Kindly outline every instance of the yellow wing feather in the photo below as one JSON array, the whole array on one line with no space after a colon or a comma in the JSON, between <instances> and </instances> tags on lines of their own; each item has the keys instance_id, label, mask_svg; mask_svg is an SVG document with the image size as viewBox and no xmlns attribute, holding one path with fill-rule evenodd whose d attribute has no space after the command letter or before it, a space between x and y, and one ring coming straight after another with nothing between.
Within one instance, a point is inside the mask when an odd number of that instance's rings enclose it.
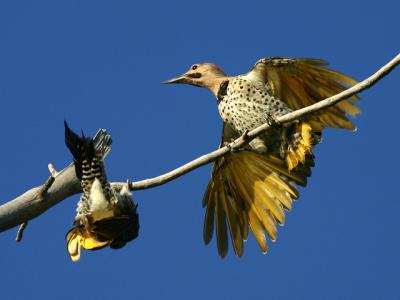
<instances>
[{"instance_id":1,"label":"yellow wing feather","mask_svg":"<svg viewBox=\"0 0 400 300\"><path fill-rule=\"evenodd\" d=\"M357 83L357 81L341 73L325 68L326 62L316 59L292 59L275 57L277 58L266 58L259 60L249 73L253 76L260 79L270 86L272 93L287 104L291 108L295 110L308 106L336 94ZM352 103L359 100L358 96L353 96L348 99L307 117L314 130L319 131L326 127L342 128L346 129L355 130L354 124L348 119L346 115L354 116L360 113L360 109ZM291 156L291 160L296 160Z\"/></svg>"},{"instance_id":2,"label":"yellow wing feather","mask_svg":"<svg viewBox=\"0 0 400 300\"><path fill-rule=\"evenodd\" d=\"M80 259L81 248L88 250L94 250L102 248L109 245L110 241L99 241L97 240L81 227L74 227L68 232L66 236L67 244L67 249L70 256L71 260L75 262Z\"/></svg>"},{"instance_id":3,"label":"yellow wing feather","mask_svg":"<svg viewBox=\"0 0 400 300\"><path fill-rule=\"evenodd\" d=\"M215 204L214 200L211 196L211 191L214 187L214 182L210 181L207 187L206 194L205 192L203 203L203 207L206 207L203 232L203 239L205 244L209 244L212 238L214 227L214 218Z\"/></svg>"},{"instance_id":4,"label":"yellow wing feather","mask_svg":"<svg viewBox=\"0 0 400 300\"><path fill-rule=\"evenodd\" d=\"M243 252L243 241L241 225L239 221L239 217L233 206L230 202L230 200L225 186L221 183L219 186L219 191L220 199L223 208L226 213L228 226L231 237L234 250L237 256L242 256ZM225 255L228 253L226 251Z\"/></svg>"},{"instance_id":5,"label":"yellow wing feather","mask_svg":"<svg viewBox=\"0 0 400 300\"><path fill-rule=\"evenodd\" d=\"M290 209L292 200L298 198L298 192L289 180L305 182L305 176L295 169L289 172L284 162L277 158L244 150L229 154L215 163L211 180L207 188L203 202L206 207L204 227L204 239L207 244L212 239L213 222L215 226L218 250L221 257L225 256L228 250L227 225L235 253L240 257L243 253L243 241L247 239L249 226L261 250L266 253L268 249L266 235L272 240L277 240L277 223L283 224L285 220L284 208Z\"/></svg>"},{"instance_id":6,"label":"yellow wing feather","mask_svg":"<svg viewBox=\"0 0 400 300\"><path fill-rule=\"evenodd\" d=\"M289 170L290 171L295 168L300 164L304 164L306 160L307 155L312 155L312 147L313 143L312 138L312 130L311 125L305 122L300 122L302 123L296 124L295 131L298 135L296 139L293 141L293 145L289 147L286 158L286 162Z\"/></svg>"},{"instance_id":7,"label":"yellow wing feather","mask_svg":"<svg viewBox=\"0 0 400 300\"><path fill-rule=\"evenodd\" d=\"M220 190L217 188L221 185L218 184L216 185L217 189L213 191L213 198L214 196L216 200L215 203L215 224L218 250L221 257L225 257L227 253L228 249L227 227L226 226L226 213L224 209L223 210L223 205L219 198L220 194Z\"/></svg>"},{"instance_id":8,"label":"yellow wing feather","mask_svg":"<svg viewBox=\"0 0 400 300\"><path fill-rule=\"evenodd\" d=\"M246 166L244 166L240 160L237 160L235 164L230 164L230 168L231 167L235 169L231 174L234 179L235 177L236 184L238 184L244 200L246 201L249 206L254 212L262 224L264 228L267 232L271 239L276 240L276 227L274 222L266 207L265 202L270 200L264 194L260 194L258 188L257 190L255 186L256 182L260 182L257 177L250 173L246 174ZM239 179L240 173L242 175Z\"/></svg>"},{"instance_id":9,"label":"yellow wing feather","mask_svg":"<svg viewBox=\"0 0 400 300\"><path fill-rule=\"evenodd\" d=\"M246 210L248 217L249 221L249 225L258 244L260 248L263 253L267 253L268 248L266 239L263 226L262 225L258 217L254 211L250 208L248 204L246 204Z\"/></svg>"}]
</instances>

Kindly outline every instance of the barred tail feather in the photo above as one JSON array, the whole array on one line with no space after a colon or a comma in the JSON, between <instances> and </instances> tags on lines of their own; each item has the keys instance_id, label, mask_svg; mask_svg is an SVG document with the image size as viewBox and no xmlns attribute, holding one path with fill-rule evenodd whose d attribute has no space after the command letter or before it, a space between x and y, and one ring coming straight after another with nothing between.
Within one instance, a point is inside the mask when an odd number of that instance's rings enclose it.
<instances>
[{"instance_id":1,"label":"barred tail feather","mask_svg":"<svg viewBox=\"0 0 400 300\"><path fill-rule=\"evenodd\" d=\"M70 129L66 121L64 121L65 129L65 142L68 148L73 155L76 174L81 183L84 194L89 194L91 185L95 178L99 179L103 187L109 187L106 176L103 163L103 155L109 152L111 144L111 137L105 132L100 132L97 139L95 140L90 137L85 137L82 132L82 138ZM103 192L110 193L108 190Z\"/></svg>"},{"instance_id":2,"label":"barred tail feather","mask_svg":"<svg viewBox=\"0 0 400 300\"><path fill-rule=\"evenodd\" d=\"M79 136L74 132L70 129L66 121L64 121L65 131L65 142L68 148L73 156L75 166L76 174L79 180L82 180L83 174L90 175L85 173L90 172L92 160L95 158L96 154L92 138L86 137L82 134L82 137Z\"/></svg>"},{"instance_id":3,"label":"barred tail feather","mask_svg":"<svg viewBox=\"0 0 400 300\"><path fill-rule=\"evenodd\" d=\"M107 156L111 149L112 143L112 139L110 134L108 133L106 129L99 129L95 136L93 138L93 143L97 153L100 153L103 159L104 160L106 156Z\"/></svg>"}]
</instances>

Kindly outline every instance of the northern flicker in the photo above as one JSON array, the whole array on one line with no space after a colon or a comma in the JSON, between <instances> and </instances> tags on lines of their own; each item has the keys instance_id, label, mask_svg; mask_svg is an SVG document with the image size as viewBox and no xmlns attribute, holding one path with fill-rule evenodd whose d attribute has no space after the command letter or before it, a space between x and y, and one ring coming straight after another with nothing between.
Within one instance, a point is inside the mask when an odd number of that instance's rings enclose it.
<instances>
[{"instance_id":1,"label":"northern flicker","mask_svg":"<svg viewBox=\"0 0 400 300\"><path fill-rule=\"evenodd\" d=\"M88 250L94 250L109 246L114 249L122 248L128 242L134 239L138 236L139 222L137 211L137 205L133 202L132 195L127 184L120 192L116 192L111 186L107 180L103 162L104 158L109 151L111 146L111 137L104 131L99 131L95 138L85 137L82 133L82 138L71 130L65 121L65 140L66 144L73 156L76 174L80 181L83 192L77 206L77 213L74 222L74 226L66 235L68 252L72 261L78 261L80 257L81 248Z\"/></svg>"},{"instance_id":2,"label":"northern flicker","mask_svg":"<svg viewBox=\"0 0 400 300\"><path fill-rule=\"evenodd\" d=\"M221 257L225 257L228 250L228 227L236 256L243 255L243 241L247 240L249 225L263 253L268 249L266 235L275 242L277 236L277 224L285 224L285 210L292 209L292 200L299 198L296 185L305 186L314 164L313 146L320 142L322 130L326 127L343 128L355 131L355 127L346 115L354 116L361 111L352 102L360 100L354 96L324 110L304 117L294 122L280 126L273 126L262 135L251 141L249 145L238 151L228 154L214 163L211 179L204 194L203 203L205 210L204 233L203 237L206 244L211 241L215 225L218 251ZM327 62L317 59L295 59L275 57L260 59L247 74L229 77L218 65L209 63L195 64L184 75L164 82L188 84L208 88L216 98L218 109L223 121L222 145L266 122L273 124L276 118L297 109L310 105L344 90L348 86L356 84L354 79L325 67Z\"/></svg>"}]
</instances>

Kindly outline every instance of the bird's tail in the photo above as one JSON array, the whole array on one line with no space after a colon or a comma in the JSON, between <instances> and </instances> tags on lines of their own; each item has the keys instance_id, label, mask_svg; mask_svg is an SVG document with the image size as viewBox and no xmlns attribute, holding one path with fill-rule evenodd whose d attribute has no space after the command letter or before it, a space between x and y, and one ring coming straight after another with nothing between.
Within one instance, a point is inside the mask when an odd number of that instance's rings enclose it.
<instances>
[{"instance_id":1,"label":"bird's tail","mask_svg":"<svg viewBox=\"0 0 400 300\"><path fill-rule=\"evenodd\" d=\"M96 154L93 141L91 137L85 137L82 132L82 137L79 136L74 132L70 129L66 121L64 121L65 129L65 142L73 157L74 162L75 166L76 174L79 180L82 180L83 177L90 177L91 175L92 162L95 158Z\"/></svg>"},{"instance_id":2,"label":"bird's tail","mask_svg":"<svg viewBox=\"0 0 400 300\"><path fill-rule=\"evenodd\" d=\"M292 182L305 186L310 172L309 167L302 166L302 168L288 171L284 161L276 157L263 155L248 151L240 151L228 154L214 164L212 176L205 193L202 206L206 208L204 226L204 241L207 245L211 241L215 225L217 244L220 256L224 257L228 250L228 239L227 228L229 230L235 254L242 257L243 251L243 241L248 239L248 226L249 226L262 251L266 254L267 250L266 234L272 240L277 240L277 224L283 224L285 220L284 210L290 210L292 206L292 200L298 198L298 193Z\"/></svg>"},{"instance_id":3,"label":"bird's tail","mask_svg":"<svg viewBox=\"0 0 400 300\"><path fill-rule=\"evenodd\" d=\"M106 156L107 156L111 149L112 144L112 140L111 136L107 131L106 129L99 129L93 139L93 143L95 148L97 152L101 154L103 160L104 160Z\"/></svg>"},{"instance_id":4,"label":"bird's tail","mask_svg":"<svg viewBox=\"0 0 400 300\"><path fill-rule=\"evenodd\" d=\"M66 121L64 122L65 128L65 142L68 148L73 155L76 174L81 183L84 193L88 193L92 182L97 177L103 185L107 185L107 180L103 164L103 156L109 154L111 143L111 137L104 131L99 131L96 139L92 139L91 137L85 137L82 132L82 138L70 129Z\"/></svg>"}]
</instances>

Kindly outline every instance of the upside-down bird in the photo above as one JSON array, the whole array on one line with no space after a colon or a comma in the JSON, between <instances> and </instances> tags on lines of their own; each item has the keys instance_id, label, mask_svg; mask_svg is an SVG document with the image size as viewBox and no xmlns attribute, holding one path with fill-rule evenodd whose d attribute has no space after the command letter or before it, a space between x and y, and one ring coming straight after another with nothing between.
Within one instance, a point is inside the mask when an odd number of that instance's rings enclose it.
<instances>
[{"instance_id":1,"label":"upside-down bird","mask_svg":"<svg viewBox=\"0 0 400 300\"><path fill-rule=\"evenodd\" d=\"M138 236L139 226L139 219L137 211L137 206L133 201L132 196L127 183L119 193L115 191L107 180L103 162L104 158L110 150L111 146L111 137L102 129L93 139L85 136L80 137L69 128L65 121L65 143L72 154L75 167L76 176L80 181L83 192L79 200L77 207L77 213L74 222L74 226L66 235L68 252L72 261L78 261L80 257L81 248L88 250L94 250L109 246L114 249L122 248L128 242L134 239Z\"/></svg>"},{"instance_id":2,"label":"upside-down bird","mask_svg":"<svg viewBox=\"0 0 400 300\"><path fill-rule=\"evenodd\" d=\"M277 237L277 224L285 223L285 210L292 209L292 201L300 196L295 185L305 186L314 164L314 156L311 148L321 141L321 132L326 127L343 128L355 131L355 127L347 117L356 115L361 111L352 102L359 100L356 95L326 109L303 117L291 123L280 125L275 124L277 118L294 110L310 105L344 90L349 86L356 84L354 79L325 67L327 62L317 59L295 59L274 57L260 59L247 74L236 76L229 76L216 64L209 63L195 64L183 75L164 82L188 84L209 89L216 98L218 109L223 121L223 128L221 146L264 123L274 125L263 134L238 151L233 151L214 163L211 178L204 195L203 202L205 209L204 232L203 237L206 244L211 241L215 225L218 252L221 257L225 257L228 250L228 227L236 256L243 255L243 241L247 240L249 226L263 253L267 252L266 233L273 242Z\"/></svg>"}]
</instances>

